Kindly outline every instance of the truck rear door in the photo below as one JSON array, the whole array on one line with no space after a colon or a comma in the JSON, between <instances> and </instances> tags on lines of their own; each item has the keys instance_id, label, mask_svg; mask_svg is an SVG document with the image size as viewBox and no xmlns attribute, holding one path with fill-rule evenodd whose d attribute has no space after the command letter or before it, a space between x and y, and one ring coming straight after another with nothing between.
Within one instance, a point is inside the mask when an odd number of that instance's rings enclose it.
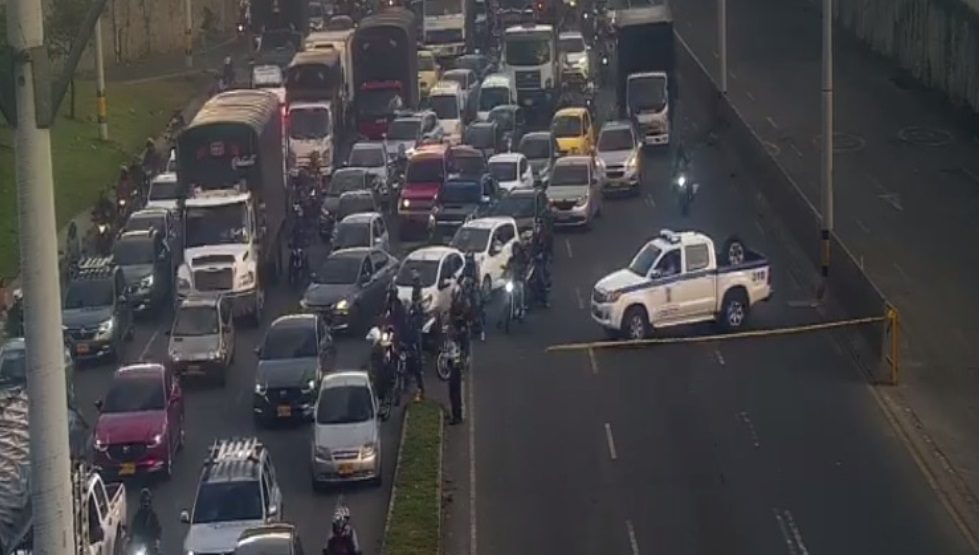
<instances>
[{"instance_id":1,"label":"truck rear door","mask_svg":"<svg viewBox=\"0 0 979 555\"><path fill-rule=\"evenodd\" d=\"M712 252L709 245L705 242L699 242L683 246L683 273L682 286L678 288L680 316L684 319L696 319L713 313L716 302L716 276L711 258Z\"/></svg>"}]
</instances>

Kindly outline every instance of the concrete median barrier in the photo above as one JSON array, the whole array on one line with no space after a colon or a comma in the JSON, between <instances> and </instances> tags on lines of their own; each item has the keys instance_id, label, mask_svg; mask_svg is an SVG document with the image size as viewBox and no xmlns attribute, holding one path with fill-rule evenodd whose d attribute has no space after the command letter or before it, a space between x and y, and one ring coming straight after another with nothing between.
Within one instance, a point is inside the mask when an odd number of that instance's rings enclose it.
<instances>
[{"instance_id":1,"label":"concrete median barrier","mask_svg":"<svg viewBox=\"0 0 979 555\"><path fill-rule=\"evenodd\" d=\"M721 95L713 78L678 33L677 63L680 75L680 103L699 111L707 111L726 136L725 144L748 170L751 178L743 182L754 188L753 193L761 194L790 235L798 243L805 255L816 268L820 265L820 237L821 215L808 200L798 185L770 152L768 147L728 98ZM841 305L846 317L855 319L885 315L889 303L859 263L834 233L830 236L831 254L828 288ZM857 328L874 354L883 360L884 353L884 328L878 325L864 325Z\"/></svg>"}]
</instances>

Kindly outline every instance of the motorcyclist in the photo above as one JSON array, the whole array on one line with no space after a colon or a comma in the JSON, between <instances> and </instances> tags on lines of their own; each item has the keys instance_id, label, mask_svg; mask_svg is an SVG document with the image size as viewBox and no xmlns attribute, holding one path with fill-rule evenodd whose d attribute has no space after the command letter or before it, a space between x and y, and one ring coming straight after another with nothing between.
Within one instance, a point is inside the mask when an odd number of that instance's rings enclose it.
<instances>
[{"instance_id":1,"label":"motorcyclist","mask_svg":"<svg viewBox=\"0 0 979 555\"><path fill-rule=\"evenodd\" d=\"M418 389L418 398L422 397L424 393L423 370L421 357L422 349L422 335L425 322L428 317L423 303L421 277L416 271L412 277L412 286L411 301L407 319L408 334L410 341L406 342L406 346L409 350L408 362L406 370L416 381Z\"/></svg>"},{"instance_id":2,"label":"motorcyclist","mask_svg":"<svg viewBox=\"0 0 979 555\"><path fill-rule=\"evenodd\" d=\"M529 263L529 257L526 248L522 242L518 240L514 243L511 258L507 263L505 268L513 283L514 288L513 293L517 311L517 318L521 320L526 311L526 301L524 289L527 270Z\"/></svg>"},{"instance_id":3,"label":"motorcyclist","mask_svg":"<svg viewBox=\"0 0 979 555\"><path fill-rule=\"evenodd\" d=\"M679 143L674 157L673 174L675 176L686 173L690 164L690 159L682 143Z\"/></svg>"},{"instance_id":4,"label":"motorcyclist","mask_svg":"<svg viewBox=\"0 0 979 555\"><path fill-rule=\"evenodd\" d=\"M479 288L479 272L478 265L472 252L465 253L465 260L462 275L462 280L469 298L473 312L474 323L478 328L481 341L485 341L485 304L486 300Z\"/></svg>"},{"instance_id":5,"label":"motorcyclist","mask_svg":"<svg viewBox=\"0 0 979 555\"><path fill-rule=\"evenodd\" d=\"M224 89L230 88L235 84L235 72L232 59L229 55L224 60L222 70L222 75L221 79Z\"/></svg>"},{"instance_id":6,"label":"motorcyclist","mask_svg":"<svg viewBox=\"0 0 979 555\"><path fill-rule=\"evenodd\" d=\"M452 296L449 313L450 332L459 345L464 358L469 356L471 327L472 323L475 318L475 307L472 303L472 296L461 288L455 290Z\"/></svg>"},{"instance_id":7,"label":"motorcyclist","mask_svg":"<svg viewBox=\"0 0 979 555\"><path fill-rule=\"evenodd\" d=\"M392 283L388 289L385 303L384 324L394 329L395 339L397 343L403 343L407 338L408 333L407 324L407 316L404 305L398 296L398 291L396 285Z\"/></svg>"},{"instance_id":8,"label":"motorcyclist","mask_svg":"<svg viewBox=\"0 0 979 555\"><path fill-rule=\"evenodd\" d=\"M343 506L338 506L333 516L331 535L322 551L322 555L360 555L362 554L356 532L349 523L350 517L349 509Z\"/></svg>"},{"instance_id":9,"label":"motorcyclist","mask_svg":"<svg viewBox=\"0 0 979 555\"><path fill-rule=\"evenodd\" d=\"M129 169L124 165L120 167L120 173L115 188L116 202L116 206L123 212L129 209L128 205L133 195L134 190L134 186Z\"/></svg>"},{"instance_id":10,"label":"motorcyclist","mask_svg":"<svg viewBox=\"0 0 979 555\"><path fill-rule=\"evenodd\" d=\"M152 494L149 489L143 488L140 493L139 507L133 518L130 529L130 543L146 547L148 551L159 552L159 543L162 536L162 529L155 511L152 506Z\"/></svg>"},{"instance_id":11,"label":"motorcyclist","mask_svg":"<svg viewBox=\"0 0 979 555\"><path fill-rule=\"evenodd\" d=\"M143 172L147 175L154 175L159 171L161 164L161 158L155 144L154 140L151 138L147 138L142 156L142 164Z\"/></svg>"}]
</instances>

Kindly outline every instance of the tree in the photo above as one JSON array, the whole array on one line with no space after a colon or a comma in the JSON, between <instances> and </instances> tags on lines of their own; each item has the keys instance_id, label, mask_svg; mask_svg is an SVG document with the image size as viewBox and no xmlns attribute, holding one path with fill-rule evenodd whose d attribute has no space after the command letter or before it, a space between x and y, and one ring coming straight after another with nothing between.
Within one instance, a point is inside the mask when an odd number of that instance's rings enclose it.
<instances>
[{"instance_id":1,"label":"tree","mask_svg":"<svg viewBox=\"0 0 979 555\"><path fill-rule=\"evenodd\" d=\"M13 51L8 42L6 34L7 32L7 23L6 4L0 4L0 114L6 117L6 121L12 122L15 110L14 103L13 70Z\"/></svg>"},{"instance_id":2,"label":"tree","mask_svg":"<svg viewBox=\"0 0 979 555\"><path fill-rule=\"evenodd\" d=\"M84 0L53 0L50 5L45 23L45 41L48 46L49 55L53 58L64 60L74 45L79 23L84 20L88 9L88 2ZM69 83L69 113L68 117L74 119L76 115L76 96L74 74L73 70Z\"/></svg>"}]
</instances>

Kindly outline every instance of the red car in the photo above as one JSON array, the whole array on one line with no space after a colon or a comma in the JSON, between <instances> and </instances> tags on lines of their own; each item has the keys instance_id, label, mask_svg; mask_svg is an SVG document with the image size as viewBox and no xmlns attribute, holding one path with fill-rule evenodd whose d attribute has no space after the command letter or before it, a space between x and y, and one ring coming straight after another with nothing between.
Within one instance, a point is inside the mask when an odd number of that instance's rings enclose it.
<instances>
[{"instance_id":1,"label":"red car","mask_svg":"<svg viewBox=\"0 0 979 555\"><path fill-rule=\"evenodd\" d=\"M116 370L105 399L96 402L99 414L95 429L95 462L105 471L121 478L141 473L162 473L167 477L171 476L173 458L183 441L184 405L180 386L171 370L160 364L133 364Z\"/></svg>"}]
</instances>

